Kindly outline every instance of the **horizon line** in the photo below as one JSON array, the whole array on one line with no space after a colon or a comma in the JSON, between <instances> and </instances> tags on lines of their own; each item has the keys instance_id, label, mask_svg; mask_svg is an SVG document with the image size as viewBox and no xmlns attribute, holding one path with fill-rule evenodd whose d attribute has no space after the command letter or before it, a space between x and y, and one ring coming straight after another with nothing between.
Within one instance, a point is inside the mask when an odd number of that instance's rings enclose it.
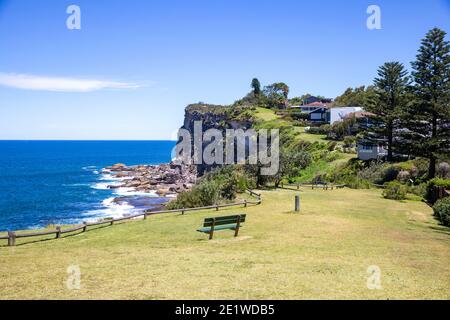
<instances>
[{"instance_id":1,"label":"horizon line","mask_svg":"<svg viewBox=\"0 0 450 320\"><path fill-rule=\"evenodd\" d=\"M96 142L100 142L105 141L103 142L112 141L136 142L143 141L141 142L156 141L173 142L177 142L176 140L160 139L153 139L155 140L147 139L96 139L0 139L0 142L10 142L21 141L25 142L30 141L65 141L69 142L72 141L76 142L79 141L84 141L88 142L91 141Z\"/></svg>"}]
</instances>

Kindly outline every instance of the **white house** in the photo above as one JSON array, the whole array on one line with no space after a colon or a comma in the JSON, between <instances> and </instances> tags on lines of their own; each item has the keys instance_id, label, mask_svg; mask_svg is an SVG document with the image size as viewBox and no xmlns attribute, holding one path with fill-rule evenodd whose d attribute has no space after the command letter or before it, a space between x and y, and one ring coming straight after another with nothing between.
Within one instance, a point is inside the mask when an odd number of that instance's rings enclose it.
<instances>
[{"instance_id":1,"label":"white house","mask_svg":"<svg viewBox=\"0 0 450 320\"><path fill-rule=\"evenodd\" d=\"M344 118L350 114L356 112L358 112L364 110L360 107L339 107L335 108L331 108L327 110L327 121L329 124L333 124L336 122L344 120Z\"/></svg>"},{"instance_id":2,"label":"white house","mask_svg":"<svg viewBox=\"0 0 450 320\"><path fill-rule=\"evenodd\" d=\"M358 141L357 145L357 149L358 157L361 160L378 160L383 158L387 156L388 152L385 148L383 141L373 142L366 141L362 140L363 141Z\"/></svg>"}]
</instances>

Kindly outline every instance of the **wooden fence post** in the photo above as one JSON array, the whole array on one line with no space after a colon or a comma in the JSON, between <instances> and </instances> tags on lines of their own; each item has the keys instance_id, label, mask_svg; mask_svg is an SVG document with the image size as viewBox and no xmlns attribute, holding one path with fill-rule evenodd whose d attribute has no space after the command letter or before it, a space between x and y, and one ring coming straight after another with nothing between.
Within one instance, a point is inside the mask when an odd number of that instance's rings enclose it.
<instances>
[{"instance_id":1,"label":"wooden fence post","mask_svg":"<svg viewBox=\"0 0 450 320\"><path fill-rule=\"evenodd\" d=\"M244 206L246 209L247 205L247 200L244 200Z\"/></svg>"},{"instance_id":2,"label":"wooden fence post","mask_svg":"<svg viewBox=\"0 0 450 320\"><path fill-rule=\"evenodd\" d=\"M143 218L145 221L147 218L147 213L144 213Z\"/></svg>"},{"instance_id":3,"label":"wooden fence post","mask_svg":"<svg viewBox=\"0 0 450 320\"><path fill-rule=\"evenodd\" d=\"M299 212L300 210L300 195L296 195L295 198L295 212Z\"/></svg>"},{"instance_id":4,"label":"wooden fence post","mask_svg":"<svg viewBox=\"0 0 450 320\"><path fill-rule=\"evenodd\" d=\"M8 231L8 246L15 246L16 239L16 235L15 232L11 231Z\"/></svg>"},{"instance_id":5,"label":"wooden fence post","mask_svg":"<svg viewBox=\"0 0 450 320\"><path fill-rule=\"evenodd\" d=\"M56 228L56 239L60 238L61 236L61 228L62 227L58 226Z\"/></svg>"},{"instance_id":6,"label":"wooden fence post","mask_svg":"<svg viewBox=\"0 0 450 320\"><path fill-rule=\"evenodd\" d=\"M219 211L219 206L216 202L216 211Z\"/></svg>"},{"instance_id":7,"label":"wooden fence post","mask_svg":"<svg viewBox=\"0 0 450 320\"><path fill-rule=\"evenodd\" d=\"M184 207L182 210L182 215L186 214L185 213Z\"/></svg>"},{"instance_id":8,"label":"wooden fence post","mask_svg":"<svg viewBox=\"0 0 450 320\"><path fill-rule=\"evenodd\" d=\"M87 222L83 222L83 232L86 232L87 228Z\"/></svg>"}]
</instances>

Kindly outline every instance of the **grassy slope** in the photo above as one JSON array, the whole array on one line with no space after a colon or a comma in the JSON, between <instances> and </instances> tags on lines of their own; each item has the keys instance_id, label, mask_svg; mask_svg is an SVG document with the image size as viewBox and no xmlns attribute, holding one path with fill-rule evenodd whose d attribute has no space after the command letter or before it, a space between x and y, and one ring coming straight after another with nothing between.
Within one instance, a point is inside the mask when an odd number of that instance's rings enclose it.
<instances>
[{"instance_id":1,"label":"grassy slope","mask_svg":"<svg viewBox=\"0 0 450 320\"><path fill-rule=\"evenodd\" d=\"M82 298L183 299L205 299L224 298L229 299L366 298L384 299L403 298L449 298L450 276L450 235L448 230L438 226L432 217L431 209L421 202L399 202L382 199L378 190L348 190L323 191L304 189L302 195L302 214L291 213L294 191L263 191L264 202L261 206L220 211L219 215L243 212L248 213L248 221L239 238L234 239L230 231L218 233L214 241L206 241L207 236L195 232L204 217L218 215L213 211L193 213L184 216L176 215L151 216L148 220L126 223L58 240L33 243L12 248L0 247L0 298L55 298L78 299ZM66 290L67 267L74 264L80 265L82 274L82 289L77 291ZM369 265L378 265L382 272L382 290L368 290L366 286L367 276L366 270Z\"/></svg>"}]
</instances>

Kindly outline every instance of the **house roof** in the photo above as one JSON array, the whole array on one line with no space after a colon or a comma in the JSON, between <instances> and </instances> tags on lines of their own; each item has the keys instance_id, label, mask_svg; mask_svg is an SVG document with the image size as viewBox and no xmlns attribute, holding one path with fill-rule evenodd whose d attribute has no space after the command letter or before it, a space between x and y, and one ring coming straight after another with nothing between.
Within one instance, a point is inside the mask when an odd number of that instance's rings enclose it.
<instances>
[{"instance_id":1,"label":"house roof","mask_svg":"<svg viewBox=\"0 0 450 320\"><path fill-rule=\"evenodd\" d=\"M358 112L353 112L347 115L345 118L350 118L354 117L358 119L367 118L373 116L374 116L374 114L369 112L361 111L356 111Z\"/></svg>"},{"instance_id":2,"label":"house roof","mask_svg":"<svg viewBox=\"0 0 450 320\"><path fill-rule=\"evenodd\" d=\"M303 105L305 107L319 107L328 108L332 105L330 103L314 102L312 103L311 103Z\"/></svg>"}]
</instances>

